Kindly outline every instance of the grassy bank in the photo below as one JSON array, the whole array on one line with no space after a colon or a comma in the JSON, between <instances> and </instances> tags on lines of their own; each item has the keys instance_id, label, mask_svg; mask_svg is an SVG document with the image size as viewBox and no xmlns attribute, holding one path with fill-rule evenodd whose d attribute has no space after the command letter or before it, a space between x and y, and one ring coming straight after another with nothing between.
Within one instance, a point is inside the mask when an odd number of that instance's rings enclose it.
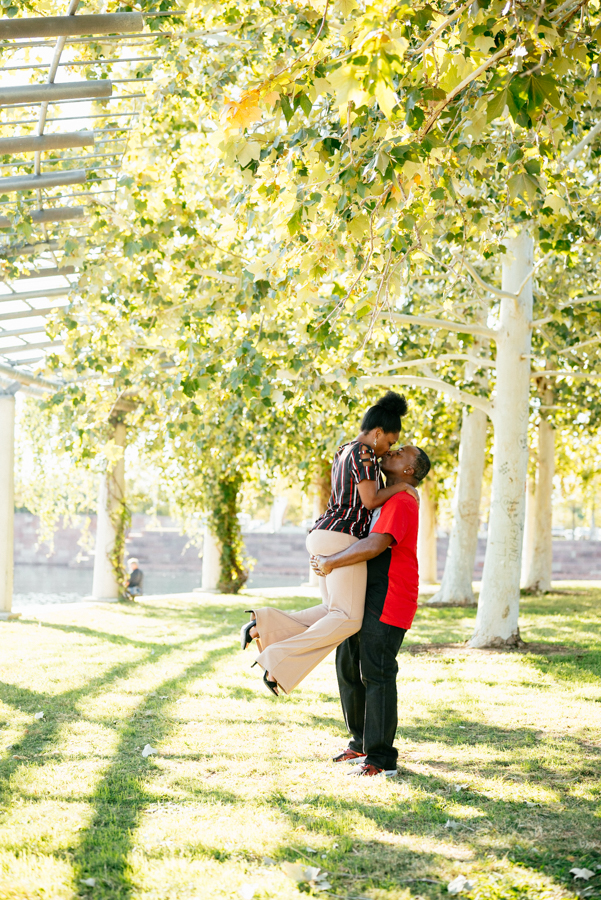
<instances>
[{"instance_id":1,"label":"grassy bank","mask_svg":"<svg viewBox=\"0 0 601 900\"><path fill-rule=\"evenodd\" d=\"M194 900L234 897L289 899L315 890L307 883L296 884L284 870L286 861L318 866L328 873L329 896L375 900L448 897L447 883L462 873L473 883L472 898L601 897L601 620L601 590L581 590L523 600L522 637L532 645L527 653L468 651L459 644L469 636L475 613L464 610L421 610L400 659L399 778L389 781L349 778L329 761L346 744L332 661L328 660L290 697L275 701L262 687L250 653L237 650L237 635L249 598L206 596L146 599L141 603L54 610L0 626L0 898L82 898L109 900ZM598 873L585 882L569 873L576 866ZM283 609L308 605L308 600L278 600ZM142 756L147 743L159 752Z\"/></svg>"}]
</instances>

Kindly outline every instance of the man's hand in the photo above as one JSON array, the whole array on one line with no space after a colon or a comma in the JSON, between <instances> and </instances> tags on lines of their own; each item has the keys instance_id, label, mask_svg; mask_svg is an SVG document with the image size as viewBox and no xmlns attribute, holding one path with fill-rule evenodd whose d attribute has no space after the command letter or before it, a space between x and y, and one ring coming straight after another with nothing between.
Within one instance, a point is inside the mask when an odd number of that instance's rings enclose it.
<instances>
[{"instance_id":1,"label":"man's hand","mask_svg":"<svg viewBox=\"0 0 601 900\"><path fill-rule=\"evenodd\" d=\"M406 484L405 491L409 493L417 502L419 507L420 501L420 496L418 492L414 486Z\"/></svg>"},{"instance_id":2,"label":"man's hand","mask_svg":"<svg viewBox=\"0 0 601 900\"><path fill-rule=\"evenodd\" d=\"M328 562L328 557L321 555L311 555L310 562L312 568L317 574L323 577L327 576L332 571L333 567Z\"/></svg>"}]
</instances>

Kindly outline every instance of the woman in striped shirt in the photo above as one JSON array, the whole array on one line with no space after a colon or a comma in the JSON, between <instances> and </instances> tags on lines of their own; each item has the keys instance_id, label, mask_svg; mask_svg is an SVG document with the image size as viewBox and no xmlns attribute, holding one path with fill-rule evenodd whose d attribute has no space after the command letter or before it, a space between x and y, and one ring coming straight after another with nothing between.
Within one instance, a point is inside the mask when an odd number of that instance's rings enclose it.
<instances>
[{"instance_id":1,"label":"woman in striped shirt","mask_svg":"<svg viewBox=\"0 0 601 900\"><path fill-rule=\"evenodd\" d=\"M243 648L255 638L261 652L255 661L264 669L264 682L275 695L280 687L288 694L324 658L343 641L360 629L363 617L366 583L366 562L335 569L326 577L319 577L322 605L290 614L270 607L250 611L253 620L242 628L241 644ZM403 396L390 391L365 413L358 437L339 448L333 460L331 481L332 491L326 512L316 521L307 538L307 548L311 554L328 556L345 549L369 533L372 512L399 491L408 490L417 495L415 489L405 483L384 488L377 459L384 455L399 438L402 417L407 413L407 403Z\"/></svg>"}]
</instances>

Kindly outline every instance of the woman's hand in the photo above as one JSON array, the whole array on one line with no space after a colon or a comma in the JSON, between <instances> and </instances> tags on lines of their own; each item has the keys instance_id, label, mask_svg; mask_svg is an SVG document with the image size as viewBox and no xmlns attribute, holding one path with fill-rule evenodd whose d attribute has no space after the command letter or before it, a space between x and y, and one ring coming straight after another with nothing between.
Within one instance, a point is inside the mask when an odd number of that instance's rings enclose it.
<instances>
[{"instance_id":1,"label":"woman's hand","mask_svg":"<svg viewBox=\"0 0 601 900\"><path fill-rule=\"evenodd\" d=\"M321 555L311 555L310 562L312 569L319 575L323 577L327 576L332 571L333 567L328 561L328 557Z\"/></svg>"}]
</instances>

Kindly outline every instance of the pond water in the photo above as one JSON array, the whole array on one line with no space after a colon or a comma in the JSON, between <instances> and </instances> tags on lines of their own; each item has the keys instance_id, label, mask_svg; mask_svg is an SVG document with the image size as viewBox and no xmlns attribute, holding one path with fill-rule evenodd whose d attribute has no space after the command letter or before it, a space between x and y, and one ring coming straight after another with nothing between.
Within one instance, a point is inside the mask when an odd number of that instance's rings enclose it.
<instances>
[{"instance_id":1,"label":"pond water","mask_svg":"<svg viewBox=\"0 0 601 900\"><path fill-rule=\"evenodd\" d=\"M14 577L13 610L18 611L29 606L46 604L80 602L90 596L92 588L92 569L74 569L60 566L40 565L31 566L15 565ZM144 591L146 595L190 592L201 586L201 573L187 571L163 573L147 569L144 578ZM297 585L300 580L296 577L251 576L246 586L250 588L285 587Z\"/></svg>"}]
</instances>

